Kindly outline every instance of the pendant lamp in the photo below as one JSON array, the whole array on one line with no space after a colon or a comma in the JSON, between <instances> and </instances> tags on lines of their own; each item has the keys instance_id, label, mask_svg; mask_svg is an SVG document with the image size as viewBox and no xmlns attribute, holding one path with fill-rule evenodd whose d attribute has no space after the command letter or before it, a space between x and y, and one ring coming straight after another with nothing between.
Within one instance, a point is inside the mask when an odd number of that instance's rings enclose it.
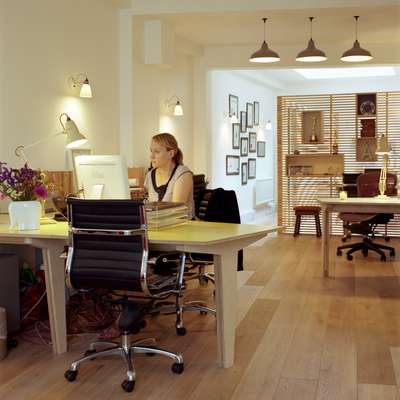
<instances>
[{"instance_id":1,"label":"pendant lamp","mask_svg":"<svg viewBox=\"0 0 400 400\"><path fill-rule=\"evenodd\" d=\"M319 62L327 60L327 58L324 52L320 50L315 47L315 44L312 38L312 24L314 17L309 17L310 23L310 37L307 48L299 53L296 58L296 61L305 62Z\"/></svg>"},{"instance_id":2,"label":"pendant lamp","mask_svg":"<svg viewBox=\"0 0 400 400\"><path fill-rule=\"evenodd\" d=\"M264 24L264 40L262 44L260 49L251 55L249 61L255 63L270 63L280 61L280 58L278 54L269 48L267 43L266 42L266 24L267 18L262 18L262 20Z\"/></svg>"},{"instance_id":3,"label":"pendant lamp","mask_svg":"<svg viewBox=\"0 0 400 400\"><path fill-rule=\"evenodd\" d=\"M354 16L354 18L356 22L356 39L354 43L352 48L343 53L341 60L347 62L362 62L371 60L373 58L371 54L368 50L364 49L361 47L359 42L358 41L358 22L359 16Z\"/></svg>"}]
</instances>

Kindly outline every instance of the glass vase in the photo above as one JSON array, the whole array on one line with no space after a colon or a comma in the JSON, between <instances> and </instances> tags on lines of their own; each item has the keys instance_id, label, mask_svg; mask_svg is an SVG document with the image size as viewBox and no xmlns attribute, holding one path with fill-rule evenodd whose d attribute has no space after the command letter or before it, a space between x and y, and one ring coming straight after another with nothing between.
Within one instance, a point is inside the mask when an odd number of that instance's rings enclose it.
<instances>
[{"instance_id":1,"label":"glass vase","mask_svg":"<svg viewBox=\"0 0 400 400\"><path fill-rule=\"evenodd\" d=\"M10 218L10 229L27 230L37 230L40 226L41 206L39 201L12 201L9 205L8 209Z\"/></svg>"}]
</instances>

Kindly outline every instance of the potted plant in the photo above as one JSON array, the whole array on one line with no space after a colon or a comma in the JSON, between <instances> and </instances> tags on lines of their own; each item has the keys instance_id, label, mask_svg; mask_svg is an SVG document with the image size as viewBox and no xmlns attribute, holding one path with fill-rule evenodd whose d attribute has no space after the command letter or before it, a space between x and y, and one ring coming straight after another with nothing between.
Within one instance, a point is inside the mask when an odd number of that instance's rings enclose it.
<instances>
[{"instance_id":1,"label":"potted plant","mask_svg":"<svg viewBox=\"0 0 400 400\"><path fill-rule=\"evenodd\" d=\"M27 164L19 169L9 168L6 163L0 162L0 199L10 198L11 202L9 205L10 225L11 229L28 230L32 230L39 229L41 210L41 205L40 201L44 201L48 195L50 185L43 171L30 169Z\"/></svg>"}]
</instances>

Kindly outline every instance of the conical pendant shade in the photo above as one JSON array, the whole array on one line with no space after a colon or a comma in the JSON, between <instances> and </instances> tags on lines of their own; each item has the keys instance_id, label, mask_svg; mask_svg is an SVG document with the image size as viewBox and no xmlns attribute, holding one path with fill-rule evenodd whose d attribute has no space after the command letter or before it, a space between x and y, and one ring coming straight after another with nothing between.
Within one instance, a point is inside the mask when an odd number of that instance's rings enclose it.
<instances>
[{"instance_id":1,"label":"conical pendant shade","mask_svg":"<svg viewBox=\"0 0 400 400\"><path fill-rule=\"evenodd\" d=\"M371 60L373 58L371 54L368 50L362 48L358 40L358 22L359 16L354 16L354 18L356 22L356 37L352 48L344 52L341 58L342 61L349 62L362 62Z\"/></svg>"},{"instance_id":2,"label":"conical pendant shade","mask_svg":"<svg viewBox=\"0 0 400 400\"><path fill-rule=\"evenodd\" d=\"M312 25L314 17L309 17L310 23L310 40L309 40L307 48L299 53L298 54L296 58L296 61L307 62L319 62L327 60L327 58L324 52L316 48L314 41L312 38Z\"/></svg>"},{"instance_id":3,"label":"conical pendant shade","mask_svg":"<svg viewBox=\"0 0 400 400\"><path fill-rule=\"evenodd\" d=\"M267 18L263 18L264 28L264 40L262 44L260 49L251 55L249 61L255 63L270 63L280 61L280 57L279 57L278 53L277 53L269 48L267 43L265 39L265 29Z\"/></svg>"}]
</instances>

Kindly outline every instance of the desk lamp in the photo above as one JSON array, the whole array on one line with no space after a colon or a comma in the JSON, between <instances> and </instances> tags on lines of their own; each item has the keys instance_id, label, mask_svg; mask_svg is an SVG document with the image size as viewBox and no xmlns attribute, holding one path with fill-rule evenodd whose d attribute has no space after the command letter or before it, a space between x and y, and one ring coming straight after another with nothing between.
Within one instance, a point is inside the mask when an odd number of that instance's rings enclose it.
<instances>
[{"instance_id":1,"label":"desk lamp","mask_svg":"<svg viewBox=\"0 0 400 400\"><path fill-rule=\"evenodd\" d=\"M389 155L392 149L391 150L391 146L388 142L387 137L388 136L382 135L378 142L378 146L376 152L376 154L384 156L383 167L381 168L379 184L379 193L381 193L375 197L380 198L386 198L387 196L386 194L385 196L386 186L386 180L387 170Z\"/></svg>"},{"instance_id":2,"label":"desk lamp","mask_svg":"<svg viewBox=\"0 0 400 400\"><path fill-rule=\"evenodd\" d=\"M79 131L75 123L66 113L62 113L59 117L60 123L63 129L62 131L40 140L28 145L24 146L18 146L14 151L17 157L21 157L22 156L26 163L27 161L24 150L46 142L57 136L64 134L66 135L66 147L70 149L78 147L86 143L87 141L86 137ZM65 117L65 122L63 123L62 117Z\"/></svg>"}]
</instances>

